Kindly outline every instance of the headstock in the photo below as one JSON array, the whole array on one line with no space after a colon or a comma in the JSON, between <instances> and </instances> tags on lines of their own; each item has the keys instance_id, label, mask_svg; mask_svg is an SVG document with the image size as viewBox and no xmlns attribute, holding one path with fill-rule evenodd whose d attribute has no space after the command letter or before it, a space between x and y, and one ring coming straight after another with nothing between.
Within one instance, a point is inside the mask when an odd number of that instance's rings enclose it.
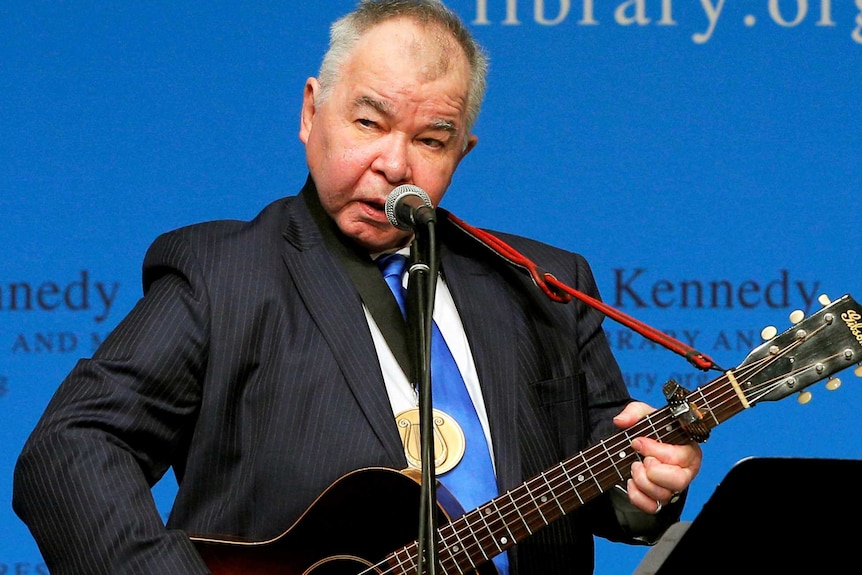
<instances>
[{"instance_id":1,"label":"headstock","mask_svg":"<svg viewBox=\"0 0 862 575\"><path fill-rule=\"evenodd\" d=\"M734 372L734 376L747 400L752 405L760 401L776 401L794 393L800 393L800 401L804 403L810 400L810 392L803 391L813 383L828 378L827 389L837 389L841 383L839 379L830 376L862 362L862 307L849 294L831 302L822 295L819 301L825 307L806 319L801 311L792 312L790 318L794 325L777 336L775 328L765 328L761 333L766 341L751 352ZM862 378L862 365L856 365L855 374Z\"/></svg>"}]
</instances>

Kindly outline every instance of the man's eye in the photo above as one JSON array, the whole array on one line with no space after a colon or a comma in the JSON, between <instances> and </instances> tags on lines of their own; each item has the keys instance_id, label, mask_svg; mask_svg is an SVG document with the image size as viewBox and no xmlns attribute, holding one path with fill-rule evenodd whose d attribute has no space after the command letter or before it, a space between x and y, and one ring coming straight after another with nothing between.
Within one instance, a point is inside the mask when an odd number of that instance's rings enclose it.
<instances>
[{"instance_id":1,"label":"man's eye","mask_svg":"<svg viewBox=\"0 0 862 575\"><path fill-rule=\"evenodd\" d=\"M420 141L425 145L432 148L441 148L445 146L445 143L440 140L432 138L425 138Z\"/></svg>"},{"instance_id":2,"label":"man's eye","mask_svg":"<svg viewBox=\"0 0 862 575\"><path fill-rule=\"evenodd\" d=\"M377 124L375 121L365 118L360 118L355 121L358 123L362 126L368 128L373 128L377 126Z\"/></svg>"}]
</instances>

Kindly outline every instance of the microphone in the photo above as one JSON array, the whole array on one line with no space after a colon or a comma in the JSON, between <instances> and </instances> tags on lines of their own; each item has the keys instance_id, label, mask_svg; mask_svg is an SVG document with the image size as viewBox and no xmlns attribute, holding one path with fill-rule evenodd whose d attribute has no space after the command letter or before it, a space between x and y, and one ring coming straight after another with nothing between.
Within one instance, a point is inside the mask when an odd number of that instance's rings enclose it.
<instances>
[{"instance_id":1,"label":"microphone","mask_svg":"<svg viewBox=\"0 0 862 575\"><path fill-rule=\"evenodd\" d=\"M411 230L417 227L426 225L432 222L436 222L436 212L426 192L417 186L408 184L404 184L393 189L388 196L385 203L385 211L388 221L394 226L403 230Z\"/></svg>"}]
</instances>

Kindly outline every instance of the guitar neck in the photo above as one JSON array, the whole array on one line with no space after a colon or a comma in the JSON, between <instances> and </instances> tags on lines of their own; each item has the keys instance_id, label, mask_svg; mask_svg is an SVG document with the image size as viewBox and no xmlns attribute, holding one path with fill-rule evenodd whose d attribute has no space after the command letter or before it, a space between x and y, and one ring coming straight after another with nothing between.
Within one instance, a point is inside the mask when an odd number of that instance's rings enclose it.
<instances>
[{"instance_id":1,"label":"guitar neck","mask_svg":"<svg viewBox=\"0 0 862 575\"><path fill-rule=\"evenodd\" d=\"M657 410L633 426L610 437L566 460L476 509L440 527L438 556L442 569L448 573L470 571L563 516L577 509L617 485L623 485L630 476L631 467L641 456L630 446L633 438L646 436L666 443L681 444L692 440L690 433L681 425L671 406ZM703 418L700 424L710 429L747 407L733 388L734 375L730 372L696 390L688 399L698 405ZM416 543L392 553L386 560L396 569L404 569L404 573L415 572Z\"/></svg>"}]
</instances>

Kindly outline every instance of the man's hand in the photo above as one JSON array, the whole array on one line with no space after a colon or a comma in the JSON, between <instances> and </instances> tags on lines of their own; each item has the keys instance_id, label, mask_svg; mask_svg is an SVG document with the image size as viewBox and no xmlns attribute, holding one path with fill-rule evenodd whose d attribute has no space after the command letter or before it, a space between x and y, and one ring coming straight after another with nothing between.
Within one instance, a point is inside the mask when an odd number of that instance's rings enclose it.
<instances>
[{"instance_id":1,"label":"man's hand","mask_svg":"<svg viewBox=\"0 0 862 575\"><path fill-rule=\"evenodd\" d=\"M646 513L656 513L688 486L699 472L702 460L702 451L699 444L693 441L683 445L676 445L664 443L645 437L637 437L632 442L632 446L640 455L641 460L634 463L631 468L632 477L627 481L627 491L632 504ZM615 424L622 429L630 427L656 409L642 402L632 402L626 406L624 410L614 418Z\"/></svg>"}]
</instances>

